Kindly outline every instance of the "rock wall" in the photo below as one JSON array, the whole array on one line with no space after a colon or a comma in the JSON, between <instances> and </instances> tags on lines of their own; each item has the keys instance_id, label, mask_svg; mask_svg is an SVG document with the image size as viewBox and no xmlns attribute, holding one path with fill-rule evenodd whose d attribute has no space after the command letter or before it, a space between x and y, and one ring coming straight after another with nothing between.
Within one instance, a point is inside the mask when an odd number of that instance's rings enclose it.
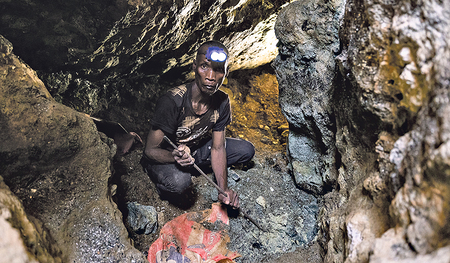
<instances>
[{"instance_id":1,"label":"rock wall","mask_svg":"<svg viewBox=\"0 0 450 263\"><path fill-rule=\"evenodd\" d=\"M319 241L325 249L325 262L425 262L448 262L449 254L449 170L450 156L448 148L449 120L450 49L448 43L450 28L450 1L379 1L351 0L346 2L298 1L285 8L278 18L275 29L280 42L279 55L273 64L276 69L280 88L280 104L291 126L288 151L292 164L291 168L297 183L302 188L320 194L326 189L321 210Z\"/></svg>"},{"instance_id":2,"label":"rock wall","mask_svg":"<svg viewBox=\"0 0 450 263\"><path fill-rule=\"evenodd\" d=\"M342 15L343 3L338 1L328 2L310 0L312 1L298 1L291 4L280 13L275 27L277 36L280 41L279 55L273 63L273 67L277 70L277 74L279 85L280 97L279 101L283 112L290 124L289 144L287 149L296 183L302 188L314 193L325 193L328 187L336 181L337 175L335 160L335 122L333 115L332 101L333 83L335 72L335 64L334 57L340 50L338 34L339 26L339 19Z\"/></svg>"},{"instance_id":3,"label":"rock wall","mask_svg":"<svg viewBox=\"0 0 450 263\"><path fill-rule=\"evenodd\" d=\"M15 201L15 210L10 219L2 212L2 223L7 218L15 228L20 230L29 254L42 262L100 262L122 260L129 262L145 262L143 255L131 246L120 212L110 198L108 181L111 175L111 160L116 150L103 142L92 120L86 115L55 102L34 71L11 52L13 48L10 42L0 35L0 117L1 121L0 134L2 141L0 145L0 176L21 201ZM30 224L21 210L21 202L27 215L37 219L37 224ZM9 205L11 199L1 198L1 207ZM23 263L34 258L22 253ZM6 243L12 246L15 241L12 239ZM39 240L45 241L40 244Z\"/></svg>"},{"instance_id":4,"label":"rock wall","mask_svg":"<svg viewBox=\"0 0 450 263\"><path fill-rule=\"evenodd\" d=\"M21 202L10 190L0 176L0 228L2 231L0 238L0 252L2 256L2 262L61 262L61 252L46 230L42 228L41 223L36 219L27 215Z\"/></svg>"}]
</instances>

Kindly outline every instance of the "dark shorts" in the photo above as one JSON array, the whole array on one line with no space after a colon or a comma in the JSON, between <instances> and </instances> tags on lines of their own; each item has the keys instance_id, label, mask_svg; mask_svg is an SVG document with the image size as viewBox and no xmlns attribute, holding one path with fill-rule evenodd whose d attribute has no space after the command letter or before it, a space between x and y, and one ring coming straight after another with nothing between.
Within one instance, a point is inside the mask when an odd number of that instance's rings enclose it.
<instances>
[{"instance_id":1,"label":"dark shorts","mask_svg":"<svg viewBox=\"0 0 450 263\"><path fill-rule=\"evenodd\" d=\"M164 193L181 194L191 188L192 183L191 176L195 169L191 167L182 167L175 163L167 164L150 164L144 156L141 162L145 170L155 184L160 195ZM252 143L245 140L232 138L226 138L227 165L230 166L250 161L253 157L255 153L255 149ZM195 159L195 163L205 172L210 172L211 158L211 148L212 140L210 140L205 144L193 152L192 155Z\"/></svg>"}]
</instances>

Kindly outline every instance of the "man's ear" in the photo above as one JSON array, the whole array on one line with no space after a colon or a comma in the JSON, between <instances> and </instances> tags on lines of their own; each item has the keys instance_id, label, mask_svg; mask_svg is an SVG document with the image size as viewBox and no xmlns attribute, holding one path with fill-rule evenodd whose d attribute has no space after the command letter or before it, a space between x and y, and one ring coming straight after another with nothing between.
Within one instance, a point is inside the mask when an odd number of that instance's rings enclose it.
<instances>
[{"instance_id":1,"label":"man's ear","mask_svg":"<svg viewBox=\"0 0 450 263\"><path fill-rule=\"evenodd\" d=\"M192 65L192 70L195 70L197 66L196 59L194 58Z\"/></svg>"}]
</instances>

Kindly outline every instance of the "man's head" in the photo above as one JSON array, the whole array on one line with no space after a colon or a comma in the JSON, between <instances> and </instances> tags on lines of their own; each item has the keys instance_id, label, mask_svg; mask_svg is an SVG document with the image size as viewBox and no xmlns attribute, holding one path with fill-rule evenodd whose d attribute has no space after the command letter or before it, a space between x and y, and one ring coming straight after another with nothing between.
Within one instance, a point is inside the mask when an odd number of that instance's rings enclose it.
<instances>
[{"instance_id":1,"label":"man's head","mask_svg":"<svg viewBox=\"0 0 450 263\"><path fill-rule=\"evenodd\" d=\"M228 51L226 47L221 43L217 41L209 41L202 44L197 51L196 57L193 63L193 69L195 73L195 80L197 85L201 91L209 95L214 94L219 88L222 84L224 79L228 73Z\"/></svg>"},{"instance_id":2,"label":"man's head","mask_svg":"<svg viewBox=\"0 0 450 263\"><path fill-rule=\"evenodd\" d=\"M205 55L207 58L213 60L211 61L220 62L224 62L228 60L228 50L221 42L213 40L205 42L198 48L197 53L197 57L201 54Z\"/></svg>"}]
</instances>

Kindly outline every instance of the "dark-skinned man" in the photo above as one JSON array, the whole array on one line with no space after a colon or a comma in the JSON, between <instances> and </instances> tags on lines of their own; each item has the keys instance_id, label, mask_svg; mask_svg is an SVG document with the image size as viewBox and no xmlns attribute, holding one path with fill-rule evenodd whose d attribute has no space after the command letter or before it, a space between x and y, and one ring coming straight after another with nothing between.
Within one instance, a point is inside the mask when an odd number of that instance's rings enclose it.
<instances>
[{"instance_id":1,"label":"dark-skinned man","mask_svg":"<svg viewBox=\"0 0 450 263\"><path fill-rule=\"evenodd\" d=\"M215 176L218 186L224 190L227 195L226 197L220 193L217 200L236 209L239 208L239 199L236 192L227 187L227 166L248 162L253 158L255 151L254 146L249 142L241 139L225 138L225 128L231 121L231 109L228 95L219 89L228 73L228 50L223 44L217 41L208 41L201 45L193 62L193 70L195 74L195 80L190 83L171 89L158 100L147 139L142 164L155 184L160 195L175 202L185 197L192 184L191 175L193 163L204 169L210 167ZM174 149L162 139L165 135L178 145L178 149Z\"/></svg>"}]
</instances>

